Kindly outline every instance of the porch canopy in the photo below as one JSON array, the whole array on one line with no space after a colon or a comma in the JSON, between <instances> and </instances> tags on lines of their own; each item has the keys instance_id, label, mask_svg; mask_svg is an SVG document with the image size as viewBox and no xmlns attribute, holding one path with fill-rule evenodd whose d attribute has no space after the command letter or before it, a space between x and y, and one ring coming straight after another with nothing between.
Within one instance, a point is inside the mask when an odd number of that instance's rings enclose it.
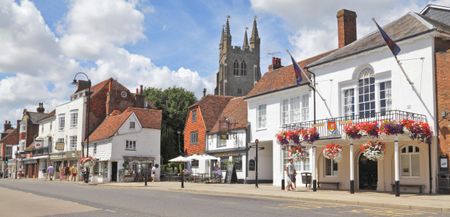
<instances>
[{"instance_id":1,"label":"porch canopy","mask_svg":"<svg viewBox=\"0 0 450 217\"><path fill-rule=\"evenodd\" d=\"M362 150L373 151L368 155L376 153L380 156L375 155L372 160L382 159L385 151L384 147L386 142L394 142L394 182L396 196L400 196L400 174L399 151L399 140L407 141L416 140L420 143L428 144L428 159L431 166L431 143L432 133L430 127L427 122L425 115L396 110L366 113L359 115L355 115L287 124L283 125L282 130L277 136L278 142L284 147L298 146L297 147L309 146L311 150L313 190L316 191L316 172L317 168L316 151L317 147L321 145L324 149L339 148L330 151L335 151L342 152L342 148L333 143L349 145L349 164L350 192L354 193L355 188L354 173L355 166L354 161L354 143L364 143ZM432 184L430 180L429 186L431 191ZM431 178L431 168L429 168L429 175ZM361 151L367 158L366 152ZM325 158L332 159L329 155ZM341 153L335 153L337 157ZM300 147L301 152L305 151Z\"/></svg>"}]
</instances>

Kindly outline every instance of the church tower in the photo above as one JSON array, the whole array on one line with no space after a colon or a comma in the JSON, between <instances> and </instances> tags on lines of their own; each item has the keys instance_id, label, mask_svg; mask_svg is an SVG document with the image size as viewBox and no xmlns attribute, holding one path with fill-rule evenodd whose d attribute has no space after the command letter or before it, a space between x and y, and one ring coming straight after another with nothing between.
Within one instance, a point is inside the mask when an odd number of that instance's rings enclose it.
<instances>
[{"instance_id":1,"label":"church tower","mask_svg":"<svg viewBox=\"0 0 450 217\"><path fill-rule=\"evenodd\" d=\"M232 46L232 37L230 31L230 17L228 17L225 24L222 29L222 33L219 48L220 52L219 63L219 69L216 75L216 82L215 95L232 96L244 96L252 89L254 85L261 77L260 66L260 40L257 26L256 17L254 18L250 41L248 41L247 32L247 28L245 31L242 46Z\"/></svg>"}]
</instances>

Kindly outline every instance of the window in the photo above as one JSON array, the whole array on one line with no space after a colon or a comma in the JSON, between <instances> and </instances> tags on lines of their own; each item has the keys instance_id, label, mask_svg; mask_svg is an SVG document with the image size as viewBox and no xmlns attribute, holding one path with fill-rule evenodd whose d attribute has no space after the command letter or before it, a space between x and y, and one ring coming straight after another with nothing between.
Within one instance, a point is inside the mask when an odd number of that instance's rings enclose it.
<instances>
[{"instance_id":1,"label":"window","mask_svg":"<svg viewBox=\"0 0 450 217\"><path fill-rule=\"evenodd\" d=\"M302 121L304 121L308 120L309 116L309 95L303 95L302 98L302 111L301 109L302 117Z\"/></svg>"},{"instance_id":2,"label":"window","mask_svg":"<svg viewBox=\"0 0 450 217\"><path fill-rule=\"evenodd\" d=\"M239 76L239 64L237 60L235 60L233 66L233 75L235 76Z\"/></svg>"},{"instance_id":3,"label":"window","mask_svg":"<svg viewBox=\"0 0 450 217\"><path fill-rule=\"evenodd\" d=\"M190 143L193 144L198 144L198 133L197 131L195 132L191 132L190 135Z\"/></svg>"},{"instance_id":4,"label":"window","mask_svg":"<svg viewBox=\"0 0 450 217\"><path fill-rule=\"evenodd\" d=\"M233 159L234 164L236 171L242 171L242 156L234 156Z\"/></svg>"},{"instance_id":5,"label":"window","mask_svg":"<svg viewBox=\"0 0 450 217\"><path fill-rule=\"evenodd\" d=\"M284 99L282 102L281 107L281 118L282 124L288 124L289 122L289 101L288 99Z\"/></svg>"},{"instance_id":6,"label":"window","mask_svg":"<svg viewBox=\"0 0 450 217\"><path fill-rule=\"evenodd\" d=\"M97 143L94 143L93 150L93 154L96 154L97 152Z\"/></svg>"},{"instance_id":7,"label":"window","mask_svg":"<svg viewBox=\"0 0 450 217\"><path fill-rule=\"evenodd\" d=\"M290 115L290 119L291 123L299 122L301 120L300 117L300 97L295 97L290 99L291 103Z\"/></svg>"},{"instance_id":8,"label":"window","mask_svg":"<svg viewBox=\"0 0 450 217\"><path fill-rule=\"evenodd\" d=\"M6 151L5 156L6 158L11 159L12 157L12 147L6 147Z\"/></svg>"},{"instance_id":9,"label":"window","mask_svg":"<svg viewBox=\"0 0 450 217\"><path fill-rule=\"evenodd\" d=\"M136 141L126 140L126 145L125 150L130 151L136 151Z\"/></svg>"},{"instance_id":10,"label":"window","mask_svg":"<svg viewBox=\"0 0 450 217\"><path fill-rule=\"evenodd\" d=\"M385 81L387 82L382 82L379 84L380 90L380 109L381 115L385 115L387 111L391 110L392 101L391 98L391 81Z\"/></svg>"},{"instance_id":11,"label":"window","mask_svg":"<svg viewBox=\"0 0 450 217\"><path fill-rule=\"evenodd\" d=\"M374 74L372 70L368 68L365 68L361 73L361 74L360 78L358 82L359 94L359 113L360 117L374 117L375 113L375 79Z\"/></svg>"},{"instance_id":12,"label":"window","mask_svg":"<svg viewBox=\"0 0 450 217\"><path fill-rule=\"evenodd\" d=\"M70 121L71 119L70 126L72 128L76 128L78 123L78 110L72 110L70 114Z\"/></svg>"},{"instance_id":13,"label":"window","mask_svg":"<svg viewBox=\"0 0 450 217\"><path fill-rule=\"evenodd\" d=\"M325 176L337 176L338 174L338 164L335 160L327 159L325 157Z\"/></svg>"},{"instance_id":14,"label":"window","mask_svg":"<svg viewBox=\"0 0 450 217\"><path fill-rule=\"evenodd\" d=\"M242 89L240 88L237 89L237 94L240 95L242 94Z\"/></svg>"},{"instance_id":15,"label":"window","mask_svg":"<svg viewBox=\"0 0 450 217\"><path fill-rule=\"evenodd\" d=\"M64 143L64 138L58 138L57 141L57 143Z\"/></svg>"},{"instance_id":16,"label":"window","mask_svg":"<svg viewBox=\"0 0 450 217\"><path fill-rule=\"evenodd\" d=\"M135 129L135 122L134 121L130 121L129 126L130 129Z\"/></svg>"},{"instance_id":17,"label":"window","mask_svg":"<svg viewBox=\"0 0 450 217\"><path fill-rule=\"evenodd\" d=\"M246 76L246 67L247 69L245 61L242 61L241 66L241 76Z\"/></svg>"},{"instance_id":18,"label":"window","mask_svg":"<svg viewBox=\"0 0 450 217\"><path fill-rule=\"evenodd\" d=\"M307 150L308 154L308 157L304 158L306 159L302 161L301 160L297 161L294 161L294 165L297 172L298 173L301 171L310 171L310 157L309 159L310 154L309 150ZM284 168L288 165L289 153L287 152L290 152L286 149L287 150L283 150L283 165L280 167Z\"/></svg>"},{"instance_id":19,"label":"window","mask_svg":"<svg viewBox=\"0 0 450 217\"><path fill-rule=\"evenodd\" d=\"M70 143L70 150L72 151L76 150L77 146L77 136L70 136L70 141L69 139Z\"/></svg>"},{"instance_id":20,"label":"window","mask_svg":"<svg viewBox=\"0 0 450 217\"><path fill-rule=\"evenodd\" d=\"M65 124L65 114L59 114L58 116L59 124L59 128L57 128L61 131L64 130Z\"/></svg>"},{"instance_id":21,"label":"window","mask_svg":"<svg viewBox=\"0 0 450 217\"><path fill-rule=\"evenodd\" d=\"M198 168L199 166L199 160L192 160L191 163L192 168Z\"/></svg>"},{"instance_id":22,"label":"window","mask_svg":"<svg viewBox=\"0 0 450 217\"><path fill-rule=\"evenodd\" d=\"M192 117L191 118L193 123L196 122L197 116L197 111L196 110L192 110Z\"/></svg>"},{"instance_id":23,"label":"window","mask_svg":"<svg viewBox=\"0 0 450 217\"><path fill-rule=\"evenodd\" d=\"M228 137L227 133L222 133L218 135L218 137L217 148L226 147L227 141L227 137Z\"/></svg>"},{"instance_id":24,"label":"window","mask_svg":"<svg viewBox=\"0 0 450 217\"><path fill-rule=\"evenodd\" d=\"M221 158L220 163L221 170L227 170L227 167L229 159L228 157L223 157L225 158Z\"/></svg>"},{"instance_id":25,"label":"window","mask_svg":"<svg viewBox=\"0 0 450 217\"><path fill-rule=\"evenodd\" d=\"M266 127L266 104L263 104L258 106L257 117L257 129L261 129Z\"/></svg>"},{"instance_id":26,"label":"window","mask_svg":"<svg viewBox=\"0 0 450 217\"><path fill-rule=\"evenodd\" d=\"M420 176L420 152L419 147L413 146L406 146L401 149L401 155L400 153L401 161L401 172L402 176Z\"/></svg>"},{"instance_id":27,"label":"window","mask_svg":"<svg viewBox=\"0 0 450 217\"><path fill-rule=\"evenodd\" d=\"M354 89L345 89L347 90L343 90L343 110L344 116L353 116L354 114Z\"/></svg>"}]
</instances>

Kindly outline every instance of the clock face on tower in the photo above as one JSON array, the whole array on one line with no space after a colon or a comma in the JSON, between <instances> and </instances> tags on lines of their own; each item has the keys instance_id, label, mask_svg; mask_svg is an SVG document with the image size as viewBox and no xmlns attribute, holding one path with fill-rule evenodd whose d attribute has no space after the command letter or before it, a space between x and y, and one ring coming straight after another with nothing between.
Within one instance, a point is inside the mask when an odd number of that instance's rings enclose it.
<instances>
[{"instance_id":1,"label":"clock face on tower","mask_svg":"<svg viewBox=\"0 0 450 217\"><path fill-rule=\"evenodd\" d=\"M126 91L122 91L121 93L121 97L124 98L128 97L127 96L127 92Z\"/></svg>"}]
</instances>

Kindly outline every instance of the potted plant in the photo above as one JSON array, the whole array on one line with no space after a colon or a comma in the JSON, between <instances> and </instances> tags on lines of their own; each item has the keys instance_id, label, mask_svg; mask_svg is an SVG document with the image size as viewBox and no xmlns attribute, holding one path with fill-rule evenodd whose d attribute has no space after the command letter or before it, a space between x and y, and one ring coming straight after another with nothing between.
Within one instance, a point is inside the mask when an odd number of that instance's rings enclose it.
<instances>
[{"instance_id":1,"label":"potted plant","mask_svg":"<svg viewBox=\"0 0 450 217\"><path fill-rule=\"evenodd\" d=\"M361 134L362 136L366 136L375 137L375 138L379 136L379 131L378 123L374 121L375 122L364 122L357 124L357 128L358 128L360 132L358 133Z\"/></svg>"},{"instance_id":2,"label":"potted plant","mask_svg":"<svg viewBox=\"0 0 450 217\"><path fill-rule=\"evenodd\" d=\"M290 156L295 159L294 160L298 161L302 161L306 160L306 159L309 155L307 151L306 152L306 147L302 146L298 145L300 146L292 146L289 151L291 154Z\"/></svg>"},{"instance_id":3,"label":"potted plant","mask_svg":"<svg viewBox=\"0 0 450 217\"><path fill-rule=\"evenodd\" d=\"M386 135L394 135L403 134L404 132L403 128L404 126L403 124L396 121L384 121L381 126L381 131Z\"/></svg>"}]
</instances>

